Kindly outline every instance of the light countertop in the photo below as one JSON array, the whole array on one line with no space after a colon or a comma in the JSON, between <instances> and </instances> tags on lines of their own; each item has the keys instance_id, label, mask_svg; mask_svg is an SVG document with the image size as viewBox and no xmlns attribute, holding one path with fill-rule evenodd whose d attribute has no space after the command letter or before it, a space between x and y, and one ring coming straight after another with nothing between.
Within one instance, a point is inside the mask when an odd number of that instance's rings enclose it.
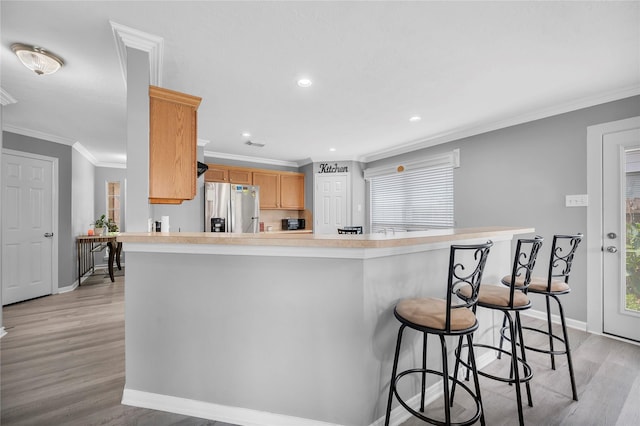
<instances>
[{"instance_id":1,"label":"light countertop","mask_svg":"<svg viewBox=\"0 0 640 426\"><path fill-rule=\"evenodd\" d=\"M387 248L447 242L453 243L459 240L494 238L535 232L533 228L527 227L481 227L477 228L459 228L409 232L361 234L357 235L319 235L292 231L280 232L267 232L255 234L237 233L124 233L118 234L117 241L125 243L162 244L179 244L249 246L269 246L347 248Z\"/></svg>"}]
</instances>

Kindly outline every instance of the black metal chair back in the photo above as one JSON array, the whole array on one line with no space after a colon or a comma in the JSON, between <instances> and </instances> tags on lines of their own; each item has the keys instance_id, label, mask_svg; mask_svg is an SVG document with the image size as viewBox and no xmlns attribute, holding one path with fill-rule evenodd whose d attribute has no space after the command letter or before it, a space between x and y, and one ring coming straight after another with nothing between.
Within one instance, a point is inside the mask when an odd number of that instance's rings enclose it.
<instances>
[{"instance_id":1,"label":"black metal chair back","mask_svg":"<svg viewBox=\"0 0 640 426\"><path fill-rule=\"evenodd\" d=\"M458 308L472 308L477 303L479 290L485 265L487 260L490 249L493 244L492 240L483 244L473 245L452 245L450 249L449 271L447 293L447 306L445 326L445 332L451 332L451 310ZM453 296L457 291L464 286L469 286L471 290L471 294L469 298L462 299L460 303L453 304Z\"/></svg>"},{"instance_id":2,"label":"black metal chair back","mask_svg":"<svg viewBox=\"0 0 640 426\"><path fill-rule=\"evenodd\" d=\"M571 271L573 259L578 246L583 238L583 234L579 233L572 235L554 235L551 251L547 287L547 291L551 293L552 280L561 280L568 284Z\"/></svg>"},{"instance_id":3,"label":"black metal chair back","mask_svg":"<svg viewBox=\"0 0 640 426\"><path fill-rule=\"evenodd\" d=\"M509 308L514 309L514 297L515 291L522 291L526 293L531 281L533 271L539 251L543 243L543 237L537 236L532 239L518 239L516 248L510 281Z\"/></svg>"}]
</instances>

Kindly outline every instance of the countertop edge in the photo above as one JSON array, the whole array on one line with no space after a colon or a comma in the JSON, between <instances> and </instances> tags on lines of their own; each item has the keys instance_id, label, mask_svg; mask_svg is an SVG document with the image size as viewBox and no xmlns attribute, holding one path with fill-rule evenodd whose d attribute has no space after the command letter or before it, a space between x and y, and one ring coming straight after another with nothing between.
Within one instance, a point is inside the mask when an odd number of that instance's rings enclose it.
<instances>
[{"instance_id":1,"label":"countertop edge","mask_svg":"<svg viewBox=\"0 0 640 426\"><path fill-rule=\"evenodd\" d=\"M485 227L479 228L453 229L406 233L392 235L376 234L354 235L276 234L229 234L201 233L125 233L118 235L117 241L124 243L124 251L179 253L225 254L236 255L255 255L319 257L367 258L420 251L439 248L464 240L502 240L511 239L515 235L533 233L535 229L526 227Z\"/></svg>"}]
</instances>

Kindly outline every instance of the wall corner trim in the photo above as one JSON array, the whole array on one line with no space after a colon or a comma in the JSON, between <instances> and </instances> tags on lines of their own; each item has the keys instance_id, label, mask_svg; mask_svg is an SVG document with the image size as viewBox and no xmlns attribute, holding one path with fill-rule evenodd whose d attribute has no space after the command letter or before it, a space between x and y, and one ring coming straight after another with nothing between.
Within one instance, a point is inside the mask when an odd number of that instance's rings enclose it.
<instances>
[{"instance_id":1,"label":"wall corner trim","mask_svg":"<svg viewBox=\"0 0 640 426\"><path fill-rule=\"evenodd\" d=\"M111 26L115 41L124 81L126 88L127 82L127 57L126 48L131 47L149 53L150 75L150 84L156 86L162 86L162 70L164 50L164 38L151 34L111 21L109 21Z\"/></svg>"}]
</instances>

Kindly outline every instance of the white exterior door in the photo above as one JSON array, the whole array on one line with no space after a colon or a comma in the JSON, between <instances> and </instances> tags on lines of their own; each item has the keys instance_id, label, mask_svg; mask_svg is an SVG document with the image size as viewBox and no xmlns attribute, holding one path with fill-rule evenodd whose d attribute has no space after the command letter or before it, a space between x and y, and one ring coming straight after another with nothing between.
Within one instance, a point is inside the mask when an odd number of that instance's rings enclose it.
<instances>
[{"instance_id":1,"label":"white exterior door","mask_svg":"<svg viewBox=\"0 0 640 426\"><path fill-rule=\"evenodd\" d=\"M319 234L336 234L338 228L348 225L347 221L350 205L350 197L348 185L348 174L316 174L315 179L314 215L315 219L314 228L314 233Z\"/></svg>"},{"instance_id":2,"label":"white exterior door","mask_svg":"<svg viewBox=\"0 0 640 426\"><path fill-rule=\"evenodd\" d=\"M640 341L640 128L605 134L602 139L603 169L603 284L603 332L618 336Z\"/></svg>"},{"instance_id":3,"label":"white exterior door","mask_svg":"<svg viewBox=\"0 0 640 426\"><path fill-rule=\"evenodd\" d=\"M55 239L54 230L54 193L53 189L54 177L54 160L28 154L7 154L6 150L2 156L2 210L2 305L4 305L53 293L53 248Z\"/></svg>"}]
</instances>

